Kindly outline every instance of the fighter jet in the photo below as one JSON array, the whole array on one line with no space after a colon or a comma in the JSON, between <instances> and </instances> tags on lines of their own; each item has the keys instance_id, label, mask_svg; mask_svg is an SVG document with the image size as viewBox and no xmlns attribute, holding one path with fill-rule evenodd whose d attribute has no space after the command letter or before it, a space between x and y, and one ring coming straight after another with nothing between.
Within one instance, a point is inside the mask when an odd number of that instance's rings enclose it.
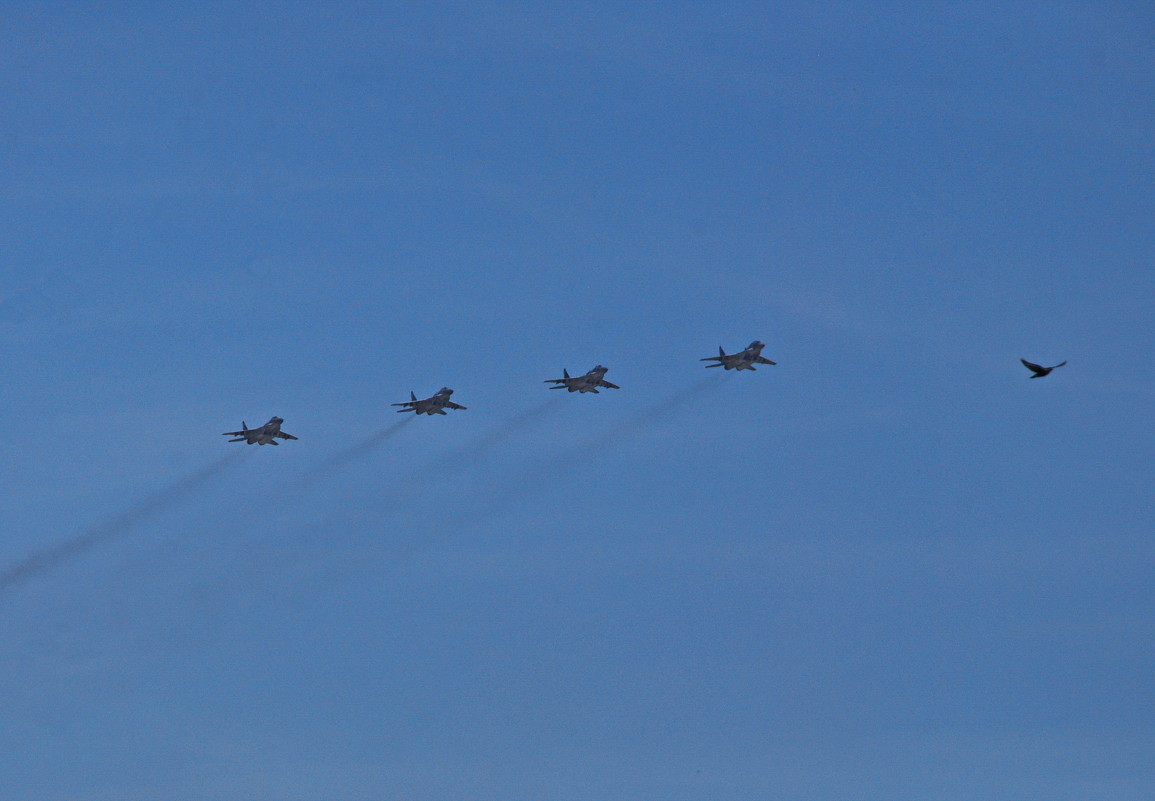
<instances>
[{"instance_id":1,"label":"fighter jet","mask_svg":"<svg viewBox=\"0 0 1155 801\"><path fill-rule=\"evenodd\" d=\"M1030 378L1033 379L1047 376L1056 368L1066 365L1067 361L1061 363L1050 367L1045 367L1028 361L1024 359L1019 359L1025 366L1034 373Z\"/></svg>"},{"instance_id":2,"label":"fighter jet","mask_svg":"<svg viewBox=\"0 0 1155 801\"><path fill-rule=\"evenodd\" d=\"M557 385L549 388L554 389L566 388L570 393L575 392L599 394L597 387L620 389L620 387L603 379L609 368L598 365L582 376L571 377L566 369L563 369L563 379L549 379L544 383L553 383Z\"/></svg>"},{"instance_id":3,"label":"fighter jet","mask_svg":"<svg viewBox=\"0 0 1155 801\"><path fill-rule=\"evenodd\" d=\"M297 440L297 437L281 431L280 426L283 422L282 418L274 416L263 426L253 429L248 429L246 423L242 421L242 431L226 432L222 435L237 437L228 442L245 442L249 444L266 445L264 444L278 445L276 438L291 440Z\"/></svg>"},{"instance_id":4,"label":"fighter jet","mask_svg":"<svg viewBox=\"0 0 1155 801\"><path fill-rule=\"evenodd\" d=\"M755 370L754 363L776 365L776 363L760 355L765 343L755 340L745 349L739 353L728 355L719 346L719 355L714 357L707 357L700 360L705 361L715 361L719 363L707 365L708 368L723 366L725 370Z\"/></svg>"},{"instance_id":5,"label":"fighter jet","mask_svg":"<svg viewBox=\"0 0 1155 801\"><path fill-rule=\"evenodd\" d=\"M468 408L451 401L450 397L454 390L444 387L428 399L418 400L413 392L411 392L411 401L391 405L404 407L397 413L414 412L418 415L423 414L431 415L435 414L446 415L445 408L464 410Z\"/></svg>"}]
</instances>

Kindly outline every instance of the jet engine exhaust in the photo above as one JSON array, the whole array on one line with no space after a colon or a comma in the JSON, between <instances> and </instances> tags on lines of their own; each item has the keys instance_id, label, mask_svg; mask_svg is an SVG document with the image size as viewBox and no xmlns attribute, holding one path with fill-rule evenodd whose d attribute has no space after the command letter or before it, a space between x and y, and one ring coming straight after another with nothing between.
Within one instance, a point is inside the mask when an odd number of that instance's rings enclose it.
<instances>
[{"instance_id":1,"label":"jet engine exhaust","mask_svg":"<svg viewBox=\"0 0 1155 801\"><path fill-rule=\"evenodd\" d=\"M246 451L233 451L169 486L157 491L126 511L102 524L90 528L73 537L32 555L0 572L0 596L36 575L49 573L95 548L118 539L137 525L177 504L194 491L245 457Z\"/></svg>"},{"instance_id":2,"label":"jet engine exhaust","mask_svg":"<svg viewBox=\"0 0 1155 801\"><path fill-rule=\"evenodd\" d=\"M394 436L415 418L407 417L387 427L376 432L350 447L326 459L320 467L318 472L328 472L340 469L357 459L363 456Z\"/></svg>"},{"instance_id":3,"label":"jet engine exhaust","mask_svg":"<svg viewBox=\"0 0 1155 801\"><path fill-rule=\"evenodd\" d=\"M406 417L370 435L351 446L329 457L316 467L289 484L287 488L295 495L311 489L326 477L345 468L358 459L363 457L397 434L416 418Z\"/></svg>"},{"instance_id":4,"label":"jet engine exhaust","mask_svg":"<svg viewBox=\"0 0 1155 801\"><path fill-rule=\"evenodd\" d=\"M454 531L482 520L487 520L505 513L514 504L523 502L534 493L564 481L582 466L582 459L548 457L534 460L532 464L513 475L497 479L480 497L476 503L453 511L443 523L443 530ZM715 390L722 384L711 375L694 382L654 405L639 410L621 422L565 450L572 453L602 453L642 436L662 420L673 415L694 400ZM476 455L479 450L504 440L524 418L541 414L550 408L548 404L511 421L486 437L443 460L448 466L465 455ZM429 546L433 538L424 537L399 546L397 562L405 561Z\"/></svg>"},{"instance_id":5,"label":"jet engine exhaust","mask_svg":"<svg viewBox=\"0 0 1155 801\"><path fill-rule=\"evenodd\" d=\"M561 406L566 400L562 397L553 397L524 412L511 418L498 426L488 433L438 459L429 466L428 471L444 474L473 463L485 455L497 446L502 444L521 428Z\"/></svg>"}]
</instances>

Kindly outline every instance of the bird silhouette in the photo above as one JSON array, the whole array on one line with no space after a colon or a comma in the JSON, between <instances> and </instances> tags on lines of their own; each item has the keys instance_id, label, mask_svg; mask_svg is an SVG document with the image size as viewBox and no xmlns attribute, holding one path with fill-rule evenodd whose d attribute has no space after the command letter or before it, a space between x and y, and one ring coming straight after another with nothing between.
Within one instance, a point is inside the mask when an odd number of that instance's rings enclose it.
<instances>
[{"instance_id":1,"label":"bird silhouette","mask_svg":"<svg viewBox=\"0 0 1155 801\"><path fill-rule=\"evenodd\" d=\"M1047 376L1056 368L1066 365L1066 361L1051 367L1046 367L1021 359L1021 362L1034 373L1030 378L1033 379Z\"/></svg>"}]
</instances>

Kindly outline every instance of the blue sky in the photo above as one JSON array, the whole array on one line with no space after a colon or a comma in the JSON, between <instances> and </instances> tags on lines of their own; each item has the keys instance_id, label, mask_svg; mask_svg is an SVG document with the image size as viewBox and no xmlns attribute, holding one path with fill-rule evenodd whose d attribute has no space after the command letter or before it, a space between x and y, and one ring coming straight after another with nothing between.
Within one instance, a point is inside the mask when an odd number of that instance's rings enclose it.
<instances>
[{"instance_id":1,"label":"blue sky","mask_svg":"<svg viewBox=\"0 0 1155 801\"><path fill-rule=\"evenodd\" d=\"M1155 792L1151 454L1155 135L1155 15L1141 3L508 3L440 4L8 4L0 35L5 191L0 299L5 496L0 568L0 799L100 799L771 799L784 801L1141 798ZM698 359L759 338L778 365L743 374L704 371ZM446 385L469 410L400 424L390 404ZM230 445L218 434L277 415L300 440L271 449ZM595 396L547 392L544 380L603 364L622 389ZM1033 382L1018 359L1070 365Z\"/></svg>"}]
</instances>

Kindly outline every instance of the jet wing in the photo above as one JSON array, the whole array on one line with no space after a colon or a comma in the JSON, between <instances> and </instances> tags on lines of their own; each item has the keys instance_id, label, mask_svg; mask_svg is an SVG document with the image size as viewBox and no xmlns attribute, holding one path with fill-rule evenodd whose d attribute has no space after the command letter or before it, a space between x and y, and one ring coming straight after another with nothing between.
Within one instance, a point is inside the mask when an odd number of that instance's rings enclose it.
<instances>
[{"instance_id":1,"label":"jet wing","mask_svg":"<svg viewBox=\"0 0 1155 801\"><path fill-rule=\"evenodd\" d=\"M249 432L243 431L236 431L232 432L225 432L221 435L230 436L239 436L243 437Z\"/></svg>"},{"instance_id":2,"label":"jet wing","mask_svg":"<svg viewBox=\"0 0 1155 801\"><path fill-rule=\"evenodd\" d=\"M288 440L297 440L299 439L295 436L282 431L278 431L277 433L273 435L273 436ZM278 444L274 442L273 444Z\"/></svg>"},{"instance_id":3,"label":"jet wing","mask_svg":"<svg viewBox=\"0 0 1155 801\"><path fill-rule=\"evenodd\" d=\"M444 405L452 409L459 410L464 410L468 408L464 406L451 401L447 401Z\"/></svg>"},{"instance_id":4,"label":"jet wing","mask_svg":"<svg viewBox=\"0 0 1155 801\"><path fill-rule=\"evenodd\" d=\"M759 356L753 360L757 363L772 365L776 365L777 363L766 358L761 356Z\"/></svg>"},{"instance_id":5,"label":"jet wing","mask_svg":"<svg viewBox=\"0 0 1155 801\"><path fill-rule=\"evenodd\" d=\"M597 382L597 386L608 388L620 389L619 386L607 381L603 379Z\"/></svg>"}]
</instances>

